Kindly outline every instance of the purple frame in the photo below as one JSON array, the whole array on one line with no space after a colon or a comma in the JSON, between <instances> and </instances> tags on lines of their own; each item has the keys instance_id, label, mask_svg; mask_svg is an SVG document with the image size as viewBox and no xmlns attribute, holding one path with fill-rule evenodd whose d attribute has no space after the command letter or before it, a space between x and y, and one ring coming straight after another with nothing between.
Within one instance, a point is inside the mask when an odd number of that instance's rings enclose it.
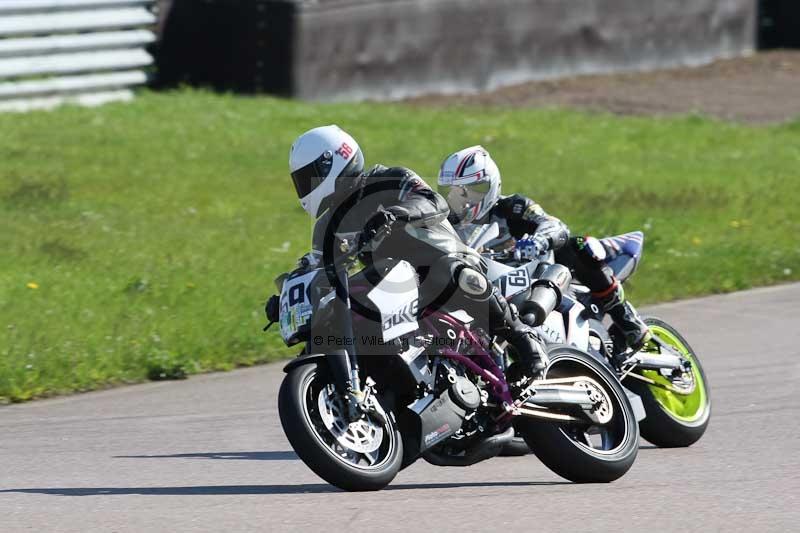
<instances>
[{"instance_id":1,"label":"purple frame","mask_svg":"<svg viewBox=\"0 0 800 533\"><path fill-rule=\"evenodd\" d=\"M443 322L457 333L456 341L464 341L473 347L473 354L469 355L460 353L449 347L444 348L441 353L443 356L463 364L476 374L482 377L489 385L490 394L501 404L514 405L503 370L498 366L490 354L484 348L475 334L458 321L449 315L437 311L425 316L422 320L427 329L439 337L443 337L435 322ZM512 413L505 411L509 416Z\"/></svg>"}]
</instances>

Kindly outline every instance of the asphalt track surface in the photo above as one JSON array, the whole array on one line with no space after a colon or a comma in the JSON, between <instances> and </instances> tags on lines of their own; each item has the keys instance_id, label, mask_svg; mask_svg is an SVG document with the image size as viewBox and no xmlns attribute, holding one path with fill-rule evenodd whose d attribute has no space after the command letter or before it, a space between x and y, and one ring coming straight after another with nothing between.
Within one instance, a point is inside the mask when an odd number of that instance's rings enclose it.
<instances>
[{"instance_id":1,"label":"asphalt track surface","mask_svg":"<svg viewBox=\"0 0 800 533\"><path fill-rule=\"evenodd\" d=\"M800 283L659 306L647 310L677 325L703 359L712 390L713 412L709 430L701 441L689 449L657 449L642 441L638 460L626 477L607 485L576 485L561 480L532 457L494 459L469 468L438 468L420 461L399 474L389 489L374 493L344 493L325 484L298 460L282 434L275 399L282 375L281 364L198 377L182 382L162 382L0 408L0 531L295 531L299 530L432 531L654 530L659 531L797 531L800 514L800 387Z\"/></svg>"}]
</instances>

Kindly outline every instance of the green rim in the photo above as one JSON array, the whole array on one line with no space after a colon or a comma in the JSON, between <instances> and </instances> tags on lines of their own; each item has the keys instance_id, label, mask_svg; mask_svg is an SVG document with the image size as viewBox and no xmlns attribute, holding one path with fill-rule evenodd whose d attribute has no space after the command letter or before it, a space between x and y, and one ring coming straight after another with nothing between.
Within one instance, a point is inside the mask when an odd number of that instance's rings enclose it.
<instances>
[{"instance_id":1,"label":"green rim","mask_svg":"<svg viewBox=\"0 0 800 533\"><path fill-rule=\"evenodd\" d=\"M692 375L697 385L691 394L685 395L670 391L655 385L649 385L650 392L663 409L676 419L687 422L693 422L703 416L707 402L707 396L703 377L696 364L695 357L689 350L672 332L661 326L653 324L648 324L652 335L657 337L663 342L673 347L677 350L692 363ZM665 385L671 385L670 381L655 370L643 370L642 375L653 380L657 383ZM657 351L659 347L653 342L648 342L643 351Z\"/></svg>"}]
</instances>

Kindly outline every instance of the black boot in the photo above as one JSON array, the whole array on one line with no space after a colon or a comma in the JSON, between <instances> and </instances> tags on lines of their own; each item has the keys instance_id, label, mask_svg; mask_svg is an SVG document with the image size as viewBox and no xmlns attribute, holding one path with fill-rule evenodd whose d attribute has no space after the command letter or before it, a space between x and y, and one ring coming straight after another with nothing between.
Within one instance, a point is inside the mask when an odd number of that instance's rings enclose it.
<instances>
[{"instance_id":1,"label":"black boot","mask_svg":"<svg viewBox=\"0 0 800 533\"><path fill-rule=\"evenodd\" d=\"M547 365L547 357L545 348L541 345L535 332L522 322L502 295L486 278L484 274L470 267L461 269L454 277L457 281L461 293L474 304L469 306L479 313L488 312L489 333L509 342L513 346L520 361L532 376L537 376Z\"/></svg>"},{"instance_id":2,"label":"black boot","mask_svg":"<svg viewBox=\"0 0 800 533\"><path fill-rule=\"evenodd\" d=\"M522 363L531 370L533 377L538 376L547 366L548 361L545 348L539 341L539 339L535 332L528 326L517 320L518 326L516 324L511 328L511 332L507 339L510 344L514 347Z\"/></svg>"},{"instance_id":3,"label":"black boot","mask_svg":"<svg viewBox=\"0 0 800 533\"><path fill-rule=\"evenodd\" d=\"M499 292L495 291L489 299L490 309L490 319L491 329L490 334L498 336L508 341L514 348L522 364L532 372L532 376L538 376L546 367L548 362L545 348L534 330L522 322Z\"/></svg>"},{"instance_id":4,"label":"black boot","mask_svg":"<svg viewBox=\"0 0 800 533\"><path fill-rule=\"evenodd\" d=\"M650 338L650 333L649 329L630 302L626 301L622 285L618 285L616 289L605 299L601 303L601 307L611 318L614 323L622 332L629 347L635 351L640 349Z\"/></svg>"}]
</instances>

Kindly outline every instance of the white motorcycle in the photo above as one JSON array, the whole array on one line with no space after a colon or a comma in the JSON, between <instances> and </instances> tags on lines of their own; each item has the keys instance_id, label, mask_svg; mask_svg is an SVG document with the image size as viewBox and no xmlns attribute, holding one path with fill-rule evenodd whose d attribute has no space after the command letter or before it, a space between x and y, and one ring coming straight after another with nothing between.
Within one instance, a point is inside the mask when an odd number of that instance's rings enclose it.
<instances>
[{"instance_id":1,"label":"white motorcycle","mask_svg":"<svg viewBox=\"0 0 800 533\"><path fill-rule=\"evenodd\" d=\"M659 447L687 447L701 438L709 424L711 405L706 376L697 355L680 333L664 320L651 316L642 316L653 335L641 350L633 351L627 346L624 336L592 301L589 289L564 274L569 272L566 267L554 263L553 252L547 251L531 260L521 259L519 252L487 252L481 254L488 259L488 277L499 285L508 301L518 307L522 320L535 328L547 342L574 346L593 355L614 371L624 386L639 420L641 436ZM606 262L622 284L632 276L640 262L643 246L643 234L639 231L599 240L607 253ZM478 250L498 236L499 228L493 223L476 232L467 244ZM518 438L516 444L509 447L506 454L513 455L527 452ZM553 286L557 286L562 297L545 300L542 296ZM522 301L516 297L531 286L535 297ZM531 302L548 301L545 306L532 306ZM559 285L563 279L571 279L567 286Z\"/></svg>"}]
</instances>

